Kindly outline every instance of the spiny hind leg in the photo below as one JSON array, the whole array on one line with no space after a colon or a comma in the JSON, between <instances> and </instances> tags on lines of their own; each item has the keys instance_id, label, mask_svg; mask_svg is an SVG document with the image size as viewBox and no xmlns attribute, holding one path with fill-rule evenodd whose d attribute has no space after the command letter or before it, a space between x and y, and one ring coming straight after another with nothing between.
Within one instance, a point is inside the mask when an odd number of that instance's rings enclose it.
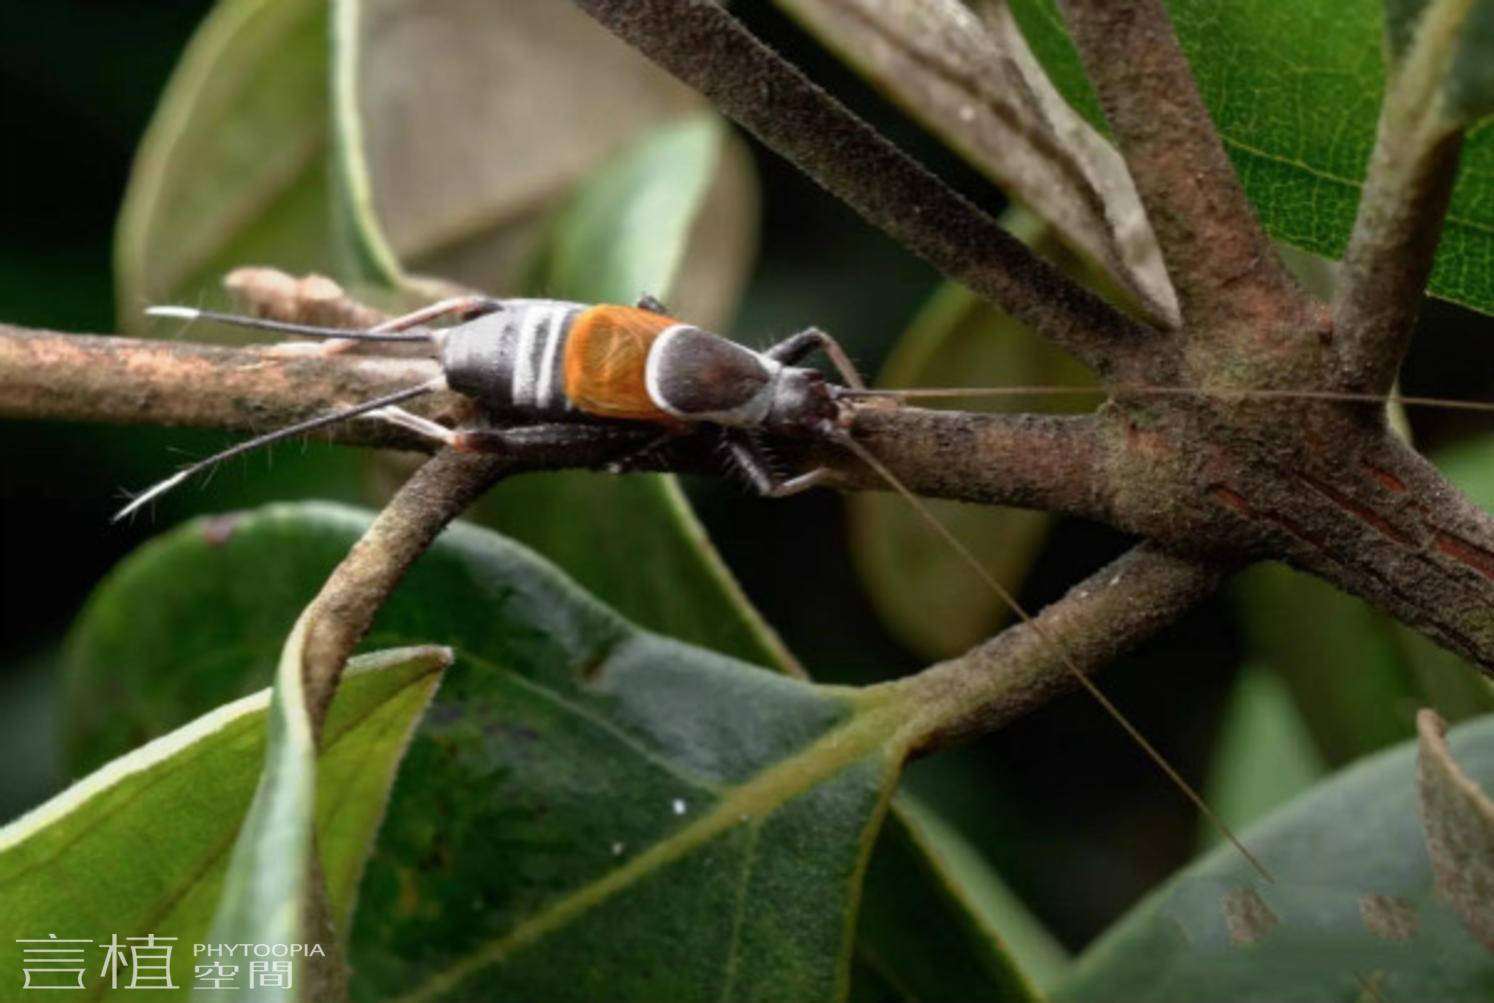
<instances>
[{"instance_id":1,"label":"spiny hind leg","mask_svg":"<svg viewBox=\"0 0 1494 1003\"><path fill-rule=\"evenodd\" d=\"M778 498L790 496L829 483L833 473L829 468L818 467L790 478L781 478L773 469L772 463L761 444L749 433L738 430L723 431L723 441L728 454L752 487L765 497Z\"/></svg>"}]
</instances>

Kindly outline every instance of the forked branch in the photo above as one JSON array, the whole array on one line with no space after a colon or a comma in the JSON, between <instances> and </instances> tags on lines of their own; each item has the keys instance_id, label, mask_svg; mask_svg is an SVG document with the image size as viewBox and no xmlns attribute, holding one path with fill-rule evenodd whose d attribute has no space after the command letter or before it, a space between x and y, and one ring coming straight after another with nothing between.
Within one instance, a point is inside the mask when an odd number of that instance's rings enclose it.
<instances>
[{"instance_id":1,"label":"forked branch","mask_svg":"<svg viewBox=\"0 0 1494 1003\"><path fill-rule=\"evenodd\" d=\"M1376 143L1345 259L1344 276L1334 310L1343 386L1350 389L1379 393L1391 388L1408 348L1417 311L1428 282L1456 176L1465 124L1448 98L1448 84L1471 3L1441 0L1427 4L1407 51L1392 45L1392 64L1381 112Z\"/></svg>"},{"instance_id":2,"label":"forked branch","mask_svg":"<svg viewBox=\"0 0 1494 1003\"><path fill-rule=\"evenodd\" d=\"M1078 685L1063 653L1079 671L1092 675L1126 651L1162 630L1215 591L1226 568L1211 563L1178 558L1143 543L1081 582L1060 599L1035 615L1033 624L1016 625L957 658L936 665L896 685L914 690L924 705L923 731L915 746L925 753L973 735L995 730ZM1064 651L1055 648L1054 639L1061 639Z\"/></svg>"},{"instance_id":3,"label":"forked branch","mask_svg":"<svg viewBox=\"0 0 1494 1003\"><path fill-rule=\"evenodd\" d=\"M1177 295L1186 329L1216 337L1257 338L1260 326L1297 321L1305 300L1278 258L1257 219L1214 128L1161 0L1061 0L1061 9L1152 224Z\"/></svg>"},{"instance_id":4,"label":"forked branch","mask_svg":"<svg viewBox=\"0 0 1494 1003\"><path fill-rule=\"evenodd\" d=\"M418 469L399 490L327 580L308 609L303 668L307 706L313 729L318 735L342 671L379 610L419 556L427 550L442 530L506 473L519 468L510 458L466 455L444 450Z\"/></svg>"},{"instance_id":5,"label":"forked branch","mask_svg":"<svg viewBox=\"0 0 1494 1003\"><path fill-rule=\"evenodd\" d=\"M705 96L721 110L897 241L1101 372L1131 373L1152 333L1032 253L996 221L903 152L758 39L721 5L695 0L574 0L584 11Z\"/></svg>"}]
</instances>

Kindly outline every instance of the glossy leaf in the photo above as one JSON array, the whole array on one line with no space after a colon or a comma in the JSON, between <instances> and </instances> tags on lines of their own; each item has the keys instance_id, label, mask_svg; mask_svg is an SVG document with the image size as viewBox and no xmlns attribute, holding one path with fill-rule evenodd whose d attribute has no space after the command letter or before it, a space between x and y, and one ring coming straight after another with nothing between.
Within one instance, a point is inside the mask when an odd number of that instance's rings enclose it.
<instances>
[{"instance_id":1,"label":"glossy leaf","mask_svg":"<svg viewBox=\"0 0 1494 1003\"><path fill-rule=\"evenodd\" d=\"M995 632L1012 613L974 579L967 564L946 547L930 545L928 525L896 494L860 492L847 498L853 556L867 593L891 631L921 655L935 659L961 652ZM1083 368L1025 328L993 310L966 289L952 283L941 286L912 323L878 377L879 385L894 387L990 385L1086 386L1093 382ZM926 503L996 578L1015 588L1041 548L1054 521L1051 515L1034 511L933 501ZM967 400L940 400L940 404L1002 410L1032 410L1034 398ZM1039 409L1055 410L1092 406L1092 400L1065 400L1057 396L1037 400ZM1035 236L1043 227L1029 216L1020 224ZM1045 252L1057 251L1057 242L1050 235L1041 239Z\"/></svg>"},{"instance_id":2,"label":"glossy leaf","mask_svg":"<svg viewBox=\"0 0 1494 1003\"><path fill-rule=\"evenodd\" d=\"M342 982L342 959L330 930L330 901L314 857L314 823L317 805L316 747L305 699L302 655L305 641L305 614L291 630L281 654L265 725L266 745L264 764L249 809L238 832L217 900L208 942L235 944L320 944L327 953L309 958L297 984L268 987L266 995L275 1000L332 999L342 995L326 989ZM335 858L343 867L354 862ZM361 866L363 852L353 858Z\"/></svg>"},{"instance_id":3,"label":"glossy leaf","mask_svg":"<svg viewBox=\"0 0 1494 1003\"><path fill-rule=\"evenodd\" d=\"M900 761L899 709L877 695L815 687L637 630L591 599L531 553L486 531L458 524L422 558L375 623L370 640L378 645L413 636L437 638L454 649L456 661L410 747L362 891L351 939L355 998L381 999L415 991L431 998L714 998L731 986L730 997L833 999L843 990L857 888ZM287 506L243 516L211 538L198 525L172 533L122 568L77 628L73 671L94 680L112 673L143 686L139 707L180 701L180 673L199 672L215 687L249 687L263 681L298 609L366 525L366 517L327 506ZM157 669L163 637L172 638L171 673ZM263 575L265 553L276 554L274 575ZM254 625L238 611L252 594Z\"/></svg>"},{"instance_id":4,"label":"glossy leaf","mask_svg":"<svg viewBox=\"0 0 1494 1003\"><path fill-rule=\"evenodd\" d=\"M1494 990L1494 962L1435 893L1431 865L1417 811L1416 746L1409 741L1342 771L1243 834L1243 839L1274 873L1276 882L1265 886L1229 847L1217 848L1140 904L1081 957L1074 972L1053 994L1056 1000L1146 1000L1161 1003L1206 999L1294 1001L1356 999L1364 992L1383 999L1434 999L1451 1003L1487 999ZM1494 717L1483 717L1451 732L1451 753L1465 773L1486 788L1494 783Z\"/></svg>"},{"instance_id":5,"label":"glossy leaf","mask_svg":"<svg viewBox=\"0 0 1494 1003\"><path fill-rule=\"evenodd\" d=\"M22 979L21 938L85 938L101 944L149 934L177 938L172 956L172 980L180 989L154 993L127 987L131 970L122 968L118 992L101 995L126 999L179 999L194 982L192 944L209 941L209 927L236 833L254 794L263 763L269 690L233 700L103 767L0 831L0 955L10 992ZM346 919L405 745L450 659L444 648L414 648L364 656L353 662L330 710L323 749L316 767L319 784L340 794L320 803L315 820L333 908ZM103 953L88 945L86 986L101 991L108 984L97 977Z\"/></svg>"},{"instance_id":6,"label":"glossy leaf","mask_svg":"<svg viewBox=\"0 0 1494 1003\"><path fill-rule=\"evenodd\" d=\"M1373 144L1385 80L1383 16L1374 0L1222 3L1211 0L1170 0L1167 6L1211 114L1253 204L1272 237L1332 258L1342 257ZM1490 313L1494 307L1494 203L1483 196L1494 168L1494 133L1482 129L1470 136L1462 155L1462 175L1455 190L1430 287L1432 294ZM1026 36L1056 85L1091 123L1103 128L1103 119L1052 0L1013 0L1012 7ZM1471 66L1494 66L1489 36L1480 26L1487 11L1475 15L1475 28L1465 36Z\"/></svg>"}]
</instances>

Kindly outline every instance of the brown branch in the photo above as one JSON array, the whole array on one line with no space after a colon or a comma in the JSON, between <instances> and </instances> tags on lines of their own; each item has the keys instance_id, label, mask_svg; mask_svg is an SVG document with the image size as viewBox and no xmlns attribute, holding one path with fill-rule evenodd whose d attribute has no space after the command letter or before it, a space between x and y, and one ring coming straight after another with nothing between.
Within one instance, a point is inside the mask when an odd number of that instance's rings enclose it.
<instances>
[{"instance_id":1,"label":"brown branch","mask_svg":"<svg viewBox=\"0 0 1494 1003\"><path fill-rule=\"evenodd\" d=\"M1425 293L1457 171L1463 134L1459 131L1408 157L1408 147L1413 146L1383 123L1347 252L1335 306L1334 331L1340 347L1342 388L1358 392L1381 393L1391 390L1410 344L1415 318Z\"/></svg>"},{"instance_id":2,"label":"brown branch","mask_svg":"<svg viewBox=\"0 0 1494 1003\"><path fill-rule=\"evenodd\" d=\"M1388 432L1371 444L1361 445L1327 461L1294 461L1288 470L1261 466L1249 480L1243 475L1218 497L1230 508L1272 533L1271 550L1291 563L1359 597L1494 675L1494 517L1451 486L1436 468Z\"/></svg>"},{"instance_id":3,"label":"brown branch","mask_svg":"<svg viewBox=\"0 0 1494 1003\"><path fill-rule=\"evenodd\" d=\"M1131 320L1039 258L999 226L997 222L896 147L759 40L719 4L694 0L573 0L588 14L708 98L721 110L897 241L1102 373L1135 373L1152 330Z\"/></svg>"},{"instance_id":4,"label":"brown branch","mask_svg":"<svg viewBox=\"0 0 1494 1003\"><path fill-rule=\"evenodd\" d=\"M308 609L302 665L308 713L318 736L344 666L386 600L416 560L450 522L507 473L521 467L512 459L442 451L422 466L404 484L330 576Z\"/></svg>"},{"instance_id":5,"label":"brown branch","mask_svg":"<svg viewBox=\"0 0 1494 1003\"><path fill-rule=\"evenodd\" d=\"M1225 569L1219 565L1174 557L1143 543L1083 581L1034 617L1037 629L1027 624L1015 626L960 656L893 685L913 691L923 705L915 747L924 754L974 735L991 732L1078 685L1072 670L1049 639L1059 638L1075 669L1093 675L1118 656L1168 626L1215 590Z\"/></svg>"},{"instance_id":6,"label":"brown branch","mask_svg":"<svg viewBox=\"0 0 1494 1003\"><path fill-rule=\"evenodd\" d=\"M219 428L260 433L425 380L434 372L430 360L376 358L356 355L280 356L260 347L235 348L31 330L0 325L0 417ZM1100 519L1108 515L1096 479L1099 469L1091 419L928 410L867 406L857 414L856 434L918 493L977 502L1034 507ZM330 426L315 435L322 441L430 452L431 441L378 419L359 419ZM646 469L721 475L725 471L713 439L695 435L646 458ZM841 450L786 441L780 444L787 459L830 466L843 474L837 485L847 489L884 488L875 475ZM526 469L603 466L616 458L616 447L601 442L588 446L522 450ZM442 394L409 406L432 416L470 416L470 404L456 394Z\"/></svg>"},{"instance_id":7,"label":"brown branch","mask_svg":"<svg viewBox=\"0 0 1494 1003\"><path fill-rule=\"evenodd\" d=\"M1346 255L1342 281L1334 308L1342 384L1347 389L1382 392L1391 388L1410 342L1413 325L1429 277L1456 175L1466 122L1461 112L1448 103L1449 78L1461 47L1469 4L1437 3L1423 13L1409 51L1392 46L1392 63L1378 126L1377 138Z\"/></svg>"},{"instance_id":8,"label":"brown branch","mask_svg":"<svg viewBox=\"0 0 1494 1003\"><path fill-rule=\"evenodd\" d=\"M1304 299L1278 258L1254 214L1209 117L1161 0L1061 0L1061 9L1156 234L1188 329L1226 337L1261 337L1260 327L1299 323Z\"/></svg>"}]
</instances>

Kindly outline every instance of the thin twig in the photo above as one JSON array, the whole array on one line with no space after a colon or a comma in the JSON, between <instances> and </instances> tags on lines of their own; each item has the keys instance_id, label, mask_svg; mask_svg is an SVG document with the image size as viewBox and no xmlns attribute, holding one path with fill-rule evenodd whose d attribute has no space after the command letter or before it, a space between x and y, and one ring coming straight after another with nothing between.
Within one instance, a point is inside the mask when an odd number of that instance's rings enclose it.
<instances>
[{"instance_id":1,"label":"thin twig","mask_svg":"<svg viewBox=\"0 0 1494 1003\"><path fill-rule=\"evenodd\" d=\"M519 467L512 459L462 454L444 450L420 467L404 484L330 576L308 609L306 638L303 650L303 670L308 714L318 735L344 665L385 601L416 560L450 522L507 473Z\"/></svg>"},{"instance_id":2,"label":"thin twig","mask_svg":"<svg viewBox=\"0 0 1494 1003\"><path fill-rule=\"evenodd\" d=\"M721 110L897 241L1104 374L1137 366L1152 330L1128 318L1036 256L985 213L891 143L763 43L719 4L694 0L574 0L583 10L708 98Z\"/></svg>"},{"instance_id":3,"label":"thin twig","mask_svg":"<svg viewBox=\"0 0 1494 1003\"><path fill-rule=\"evenodd\" d=\"M1251 337L1262 321L1297 320L1305 300L1279 260L1253 212L1204 105L1161 0L1061 0L1061 9L1157 236L1180 303L1185 326L1197 332Z\"/></svg>"},{"instance_id":4,"label":"thin twig","mask_svg":"<svg viewBox=\"0 0 1494 1003\"><path fill-rule=\"evenodd\" d=\"M1216 589L1225 567L1176 557L1143 543L1097 572L1033 617L1038 629L1029 624L1016 625L959 657L935 665L896 685L915 691L924 704L922 720L926 729L915 745L926 753L960 740L997 729L1078 685L1063 653L1079 671L1093 675L1120 654L1168 626ZM1043 636L1062 638L1062 652Z\"/></svg>"},{"instance_id":5,"label":"thin twig","mask_svg":"<svg viewBox=\"0 0 1494 1003\"><path fill-rule=\"evenodd\" d=\"M1416 313L1424 295L1455 181L1466 123L1447 100L1447 81L1456 60L1471 4L1443 2L1426 6L1409 51L1395 51L1379 120L1377 137L1345 259L1334 316L1343 386L1381 393L1392 386L1409 345Z\"/></svg>"}]
</instances>

